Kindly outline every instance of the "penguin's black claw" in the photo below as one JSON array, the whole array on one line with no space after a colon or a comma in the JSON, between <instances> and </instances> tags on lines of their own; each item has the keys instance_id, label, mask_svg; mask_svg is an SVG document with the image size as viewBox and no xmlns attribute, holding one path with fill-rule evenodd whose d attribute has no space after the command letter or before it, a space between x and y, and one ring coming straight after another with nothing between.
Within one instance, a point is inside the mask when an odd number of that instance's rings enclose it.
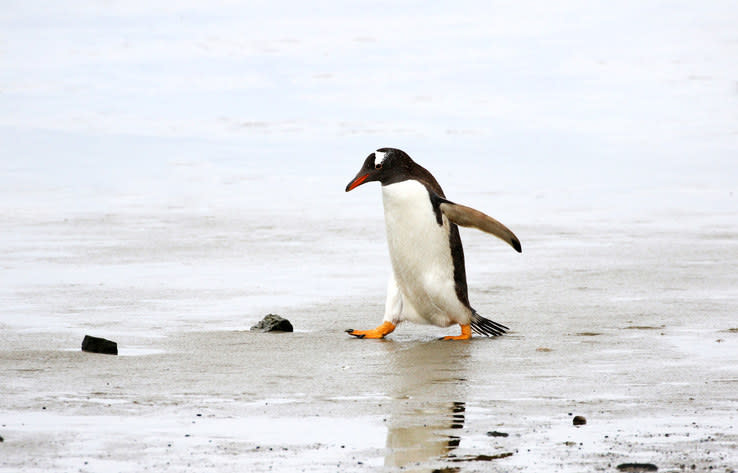
<instances>
[{"instance_id":1,"label":"penguin's black claw","mask_svg":"<svg viewBox=\"0 0 738 473\"><path fill-rule=\"evenodd\" d=\"M356 331L353 329L348 329L344 331L348 334L360 339L364 338L365 336L364 334L354 333Z\"/></svg>"}]
</instances>

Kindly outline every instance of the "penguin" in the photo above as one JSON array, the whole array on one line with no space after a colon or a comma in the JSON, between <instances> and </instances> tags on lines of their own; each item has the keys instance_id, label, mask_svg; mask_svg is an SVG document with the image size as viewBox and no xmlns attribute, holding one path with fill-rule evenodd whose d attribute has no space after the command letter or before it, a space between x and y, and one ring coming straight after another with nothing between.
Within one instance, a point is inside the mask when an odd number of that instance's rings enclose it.
<instances>
[{"instance_id":1,"label":"penguin","mask_svg":"<svg viewBox=\"0 0 738 473\"><path fill-rule=\"evenodd\" d=\"M495 219L477 210L447 200L441 186L429 171L414 161L404 151L394 148L382 148L368 155L357 175L346 186L346 193L367 182L377 181L381 183L387 238L392 269L388 283L383 322L376 328L369 330L345 330L356 338L379 339L393 332L398 324L404 321L447 327L457 323L462 328L459 336L446 336L443 340L466 340L471 338L472 331L485 336L499 336L510 330L506 326L482 317L469 304L463 249L458 226L473 227L496 236L506 242L518 252L522 252L520 241L511 230Z\"/></svg>"}]
</instances>

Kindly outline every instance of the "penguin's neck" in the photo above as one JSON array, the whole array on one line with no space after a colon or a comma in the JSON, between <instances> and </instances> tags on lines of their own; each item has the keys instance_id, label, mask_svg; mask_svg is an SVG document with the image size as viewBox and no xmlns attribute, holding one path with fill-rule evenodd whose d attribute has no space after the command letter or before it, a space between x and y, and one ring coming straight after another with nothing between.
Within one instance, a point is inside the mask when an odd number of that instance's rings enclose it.
<instances>
[{"instance_id":1,"label":"penguin's neck","mask_svg":"<svg viewBox=\"0 0 738 473\"><path fill-rule=\"evenodd\" d=\"M426 209L431 207L430 195L426 187L419 181L413 179L409 179L396 183L382 186L382 192L385 215L388 224L398 219L412 219L416 218L418 213Z\"/></svg>"}]
</instances>

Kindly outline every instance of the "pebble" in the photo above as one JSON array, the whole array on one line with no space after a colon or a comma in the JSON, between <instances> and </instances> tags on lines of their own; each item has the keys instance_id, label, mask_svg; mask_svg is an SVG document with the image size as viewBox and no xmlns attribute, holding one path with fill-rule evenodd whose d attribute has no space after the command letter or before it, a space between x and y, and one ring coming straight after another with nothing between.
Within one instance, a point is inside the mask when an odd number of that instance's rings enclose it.
<instances>
[{"instance_id":1,"label":"pebble","mask_svg":"<svg viewBox=\"0 0 738 473\"><path fill-rule=\"evenodd\" d=\"M617 466L618 470L623 472L632 473L654 472L658 471L658 467L656 465L648 463L624 463Z\"/></svg>"},{"instance_id":2,"label":"pebble","mask_svg":"<svg viewBox=\"0 0 738 473\"><path fill-rule=\"evenodd\" d=\"M118 355L117 343L113 341L102 338L85 335L81 347L82 351L88 352L114 355Z\"/></svg>"},{"instance_id":3,"label":"pebble","mask_svg":"<svg viewBox=\"0 0 738 473\"><path fill-rule=\"evenodd\" d=\"M290 321L276 314L268 314L260 321L255 325L251 327L250 331L265 332L279 331L284 332L293 332L293 327Z\"/></svg>"}]
</instances>

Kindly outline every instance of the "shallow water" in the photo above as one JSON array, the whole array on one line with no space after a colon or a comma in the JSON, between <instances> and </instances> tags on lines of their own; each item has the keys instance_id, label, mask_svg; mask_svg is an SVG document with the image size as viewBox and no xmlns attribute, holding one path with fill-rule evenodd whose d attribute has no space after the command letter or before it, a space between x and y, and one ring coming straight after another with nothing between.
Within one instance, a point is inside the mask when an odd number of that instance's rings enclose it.
<instances>
[{"instance_id":1,"label":"shallow water","mask_svg":"<svg viewBox=\"0 0 738 473\"><path fill-rule=\"evenodd\" d=\"M738 167L737 11L728 1L699 6L628 2L602 7L574 3L497 5L462 2L452 6L325 4L311 6L163 3L156 10L138 1L98 6L79 1L60 6L13 5L0 15L4 38L0 68L0 375L0 471L496 471L612 471L619 463L655 463L661 471L701 470L732 471L738 463L735 411L738 404L738 204L735 185ZM484 234L463 229L471 302L479 312L513 329L506 337L445 344L436 339L457 331L404 324L385 341L352 340L342 330L374 327L381 319L389 265L379 190L370 184L347 194L343 190L367 154L382 146L400 146L432 171L452 200L486 211L513 229L523 243L522 256ZM269 311L280 313L296 326L293 334L254 334L247 329ZM120 345L119 358L79 352L85 333L113 339ZM587 417L586 426L573 427L574 414Z\"/></svg>"}]
</instances>

